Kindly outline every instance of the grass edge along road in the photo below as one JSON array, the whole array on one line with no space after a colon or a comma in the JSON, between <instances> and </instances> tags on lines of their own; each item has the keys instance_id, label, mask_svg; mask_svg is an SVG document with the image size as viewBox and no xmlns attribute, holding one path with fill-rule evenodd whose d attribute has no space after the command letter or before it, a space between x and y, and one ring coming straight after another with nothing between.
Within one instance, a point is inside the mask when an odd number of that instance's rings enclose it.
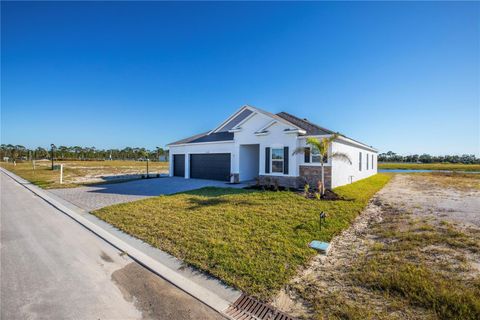
<instances>
[{"instance_id":1,"label":"grass edge along road","mask_svg":"<svg viewBox=\"0 0 480 320\"><path fill-rule=\"evenodd\" d=\"M456 163L458 164L452 163L382 163L378 162L378 169L400 169L409 170L407 169L414 170L436 170L457 171L476 171L480 172L480 164L464 164Z\"/></svg>"},{"instance_id":2,"label":"grass edge along road","mask_svg":"<svg viewBox=\"0 0 480 320\"><path fill-rule=\"evenodd\" d=\"M161 196L103 208L93 212L93 214L129 234L173 255L191 265L202 270L247 293L264 300L272 296L297 272L298 268L308 262L315 252L306 245L313 239L329 241L347 227L366 206L370 198L390 180L391 174L378 174L352 184L336 188L335 192L347 199L339 201L310 200L293 191L264 191L209 187L173 195ZM324 227L319 229L319 214L322 210L328 214Z\"/></svg>"},{"instance_id":3,"label":"grass edge along road","mask_svg":"<svg viewBox=\"0 0 480 320\"><path fill-rule=\"evenodd\" d=\"M19 162L15 165L12 163L0 162L0 166L29 181L35 185L44 189L59 188L69 188L92 184L105 183L113 183L131 180L138 177L142 174L146 174L146 161L140 161L113 160L99 161L55 161L55 164L64 164L64 183L60 185L60 174L59 170L51 170L51 161L36 161L35 170L32 162ZM149 174L154 174L168 171L168 162L149 162ZM121 179L105 179L104 176L116 176Z\"/></svg>"}]
</instances>

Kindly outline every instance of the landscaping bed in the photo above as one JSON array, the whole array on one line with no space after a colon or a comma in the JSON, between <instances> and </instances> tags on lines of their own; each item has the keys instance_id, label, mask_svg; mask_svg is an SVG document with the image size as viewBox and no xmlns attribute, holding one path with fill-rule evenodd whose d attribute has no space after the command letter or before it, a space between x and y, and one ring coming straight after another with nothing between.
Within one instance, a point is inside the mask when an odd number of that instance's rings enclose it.
<instances>
[{"instance_id":1,"label":"landscaping bed","mask_svg":"<svg viewBox=\"0 0 480 320\"><path fill-rule=\"evenodd\" d=\"M390 180L391 175L379 174L334 190L340 196L348 200L329 201L307 199L295 192L287 191L269 191L222 188L204 188L188 192L167 196L162 196L108 207L92 212L98 217L128 233L183 260L187 263L220 278L225 282L261 299L266 300L276 293L297 271L299 267L305 265L316 252L308 247L308 243L314 239L328 242L348 226L364 208L371 197ZM319 214L323 211L328 215L321 231L319 227Z\"/></svg>"}]
</instances>

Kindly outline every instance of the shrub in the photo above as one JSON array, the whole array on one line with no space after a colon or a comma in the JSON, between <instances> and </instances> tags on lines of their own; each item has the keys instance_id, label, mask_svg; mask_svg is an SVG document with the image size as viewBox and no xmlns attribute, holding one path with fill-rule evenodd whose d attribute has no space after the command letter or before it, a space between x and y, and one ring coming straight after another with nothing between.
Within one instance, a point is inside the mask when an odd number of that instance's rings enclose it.
<instances>
[{"instance_id":1,"label":"shrub","mask_svg":"<svg viewBox=\"0 0 480 320\"><path fill-rule=\"evenodd\" d=\"M279 180L277 179L273 179L273 187L275 191L279 191Z\"/></svg>"},{"instance_id":2,"label":"shrub","mask_svg":"<svg viewBox=\"0 0 480 320\"><path fill-rule=\"evenodd\" d=\"M310 187L308 183L307 182L304 186L304 195L307 196L308 196Z\"/></svg>"}]
</instances>

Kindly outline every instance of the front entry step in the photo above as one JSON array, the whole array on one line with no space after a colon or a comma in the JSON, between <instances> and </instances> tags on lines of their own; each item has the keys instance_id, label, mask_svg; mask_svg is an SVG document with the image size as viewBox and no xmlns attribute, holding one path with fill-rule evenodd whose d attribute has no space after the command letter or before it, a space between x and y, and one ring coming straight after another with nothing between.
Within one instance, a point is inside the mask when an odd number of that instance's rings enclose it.
<instances>
[{"instance_id":1,"label":"front entry step","mask_svg":"<svg viewBox=\"0 0 480 320\"><path fill-rule=\"evenodd\" d=\"M255 299L244 294L243 294L227 309L226 313L231 319L238 320L295 320L295 319L277 310L271 306L263 303Z\"/></svg>"}]
</instances>

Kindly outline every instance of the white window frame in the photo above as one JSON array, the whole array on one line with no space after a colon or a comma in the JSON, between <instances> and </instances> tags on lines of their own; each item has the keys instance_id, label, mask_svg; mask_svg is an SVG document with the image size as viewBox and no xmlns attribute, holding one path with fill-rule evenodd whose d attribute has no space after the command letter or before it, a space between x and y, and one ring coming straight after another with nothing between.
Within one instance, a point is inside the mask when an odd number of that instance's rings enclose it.
<instances>
[{"instance_id":1,"label":"white window frame","mask_svg":"<svg viewBox=\"0 0 480 320\"><path fill-rule=\"evenodd\" d=\"M310 147L310 163L313 164L319 164L322 162L318 161L318 162L313 160L313 156L314 156L313 150L317 150L314 148ZM329 162L328 151L327 154L325 158L326 158L323 162L324 164L328 164ZM320 156L319 152L318 154L315 154L315 156Z\"/></svg>"},{"instance_id":2,"label":"white window frame","mask_svg":"<svg viewBox=\"0 0 480 320\"><path fill-rule=\"evenodd\" d=\"M284 160L285 162L284 155L284 147L271 147L270 156L270 170L272 174L284 174ZM274 161L282 163L281 170L280 172L274 171L273 161L274 163ZM282 159L273 159L274 150L281 150Z\"/></svg>"}]
</instances>

